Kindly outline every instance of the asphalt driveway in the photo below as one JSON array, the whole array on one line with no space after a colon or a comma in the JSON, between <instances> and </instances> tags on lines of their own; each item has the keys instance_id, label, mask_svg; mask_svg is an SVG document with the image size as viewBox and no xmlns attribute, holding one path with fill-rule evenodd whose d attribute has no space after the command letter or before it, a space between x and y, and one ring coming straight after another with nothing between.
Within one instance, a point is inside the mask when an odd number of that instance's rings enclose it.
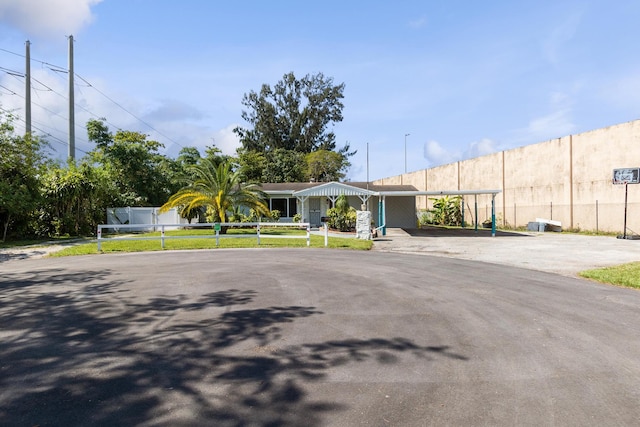
<instances>
[{"instance_id":1,"label":"asphalt driveway","mask_svg":"<svg viewBox=\"0 0 640 427\"><path fill-rule=\"evenodd\" d=\"M423 229L409 230L391 229L388 234L375 240L374 249L385 252L408 253L472 260L550 272L574 277L581 271L640 261L640 240L627 240L609 236L596 236L562 233L526 233L498 231L496 237L491 237L490 230L456 229L446 229L434 227Z\"/></svg>"},{"instance_id":2,"label":"asphalt driveway","mask_svg":"<svg viewBox=\"0 0 640 427\"><path fill-rule=\"evenodd\" d=\"M637 425L640 421L640 292L537 271L459 259L378 251L366 252L307 249L189 251L33 259L0 263L0 425L32 426L138 425L143 426L290 426L557 425Z\"/></svg>"}]
</instances>

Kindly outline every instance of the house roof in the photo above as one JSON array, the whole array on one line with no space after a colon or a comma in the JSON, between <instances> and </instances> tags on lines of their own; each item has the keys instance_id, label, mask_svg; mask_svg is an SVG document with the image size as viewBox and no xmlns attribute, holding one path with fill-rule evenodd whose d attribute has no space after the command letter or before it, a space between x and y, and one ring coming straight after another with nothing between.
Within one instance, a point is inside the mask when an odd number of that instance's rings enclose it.
<instances>
[{"instance_id":1,"label":"house roof","mask_svg":"<svg viewBox=\"0 0 640 427\"><path fill-rule=\"evenodd\" d=\"M494 196L502 191L494 189L431 191L427 191L417 190L413 185L380 185L364 182L348 182L344 183L336 182L321 183L315 182L298 182L296 183L268 183L262 184L262 190L269 195L287 195L304 197L309 196L315 197L322 196L330 197L343 195L368 196L432 196L455 195L470 195L489 194Z\"/></svg>"},{"instance_id":2,"label":"house roof","mask_svg":"<svg viewBox=\"0 0 640 427\"><path fill-rule=\"evenodd\" d=\"M317 182L309 183L301 183L268 183L262 184L262 190L268 194L289 194L299 196L338 196L343 194L347 196L354 195L375 195L381 192L394 191L394 192L417 191L416 187L409 185L376 185L364 182L349 182L345 183L335 182L327 182L321 183Z\"/></svg>"}]
</instances>

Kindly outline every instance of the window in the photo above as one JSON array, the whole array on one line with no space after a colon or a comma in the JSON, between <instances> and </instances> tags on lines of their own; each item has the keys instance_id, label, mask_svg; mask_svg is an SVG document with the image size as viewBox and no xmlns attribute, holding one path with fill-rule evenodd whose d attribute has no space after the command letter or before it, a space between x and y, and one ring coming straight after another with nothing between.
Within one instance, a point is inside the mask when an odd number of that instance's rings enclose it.
<instances>
[{"instance_id":1,"label":"window","mask_svg":"<svg viewBox=\"0 0 640 427\"><path fill-rule=\"evenodd\" d=\"M289 199L283 198L273 198L275 199L271 199L271 210L276 210L280 211L281 218L282 217L286 217L287 215L287 200Z\"/></svg>"},{"instance_id":2,"label":"window","mask_svg":"<svg viewBox=\"0 0 640 427\"><path fill-rule=\"evenodd\" d=\"M297 199L295 198L289 198L288 201L289 210L288 215L290 217L292 217L297 214Z\"/></svg>"},{"instance_id":3,"label":"window","mask_svg":"<svg viewBox=\"0 0 640 427\"><path fill-rule=\"evenodd\" d=\"M292 218L297 212L297 198L271 198L269 204L271 210L276 210L280 211L281 217L286 218Z\"/></svg>"}]
</instances>

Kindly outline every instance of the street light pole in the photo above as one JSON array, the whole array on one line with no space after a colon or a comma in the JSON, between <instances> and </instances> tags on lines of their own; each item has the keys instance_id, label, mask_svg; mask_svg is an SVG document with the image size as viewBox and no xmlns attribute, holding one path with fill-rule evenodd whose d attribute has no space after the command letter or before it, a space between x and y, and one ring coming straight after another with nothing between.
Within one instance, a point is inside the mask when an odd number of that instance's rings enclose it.
<instances>
[{"instance_id":1,"label":"street light pole","mask_svg":"<svg viewBox=\"0 0 640 427\"><path fill-rule=\"evenodd\" d=\"M407 173L407 136L410 136L409 132L404 135L404 172Z\"/></svg>"}]
</instances>

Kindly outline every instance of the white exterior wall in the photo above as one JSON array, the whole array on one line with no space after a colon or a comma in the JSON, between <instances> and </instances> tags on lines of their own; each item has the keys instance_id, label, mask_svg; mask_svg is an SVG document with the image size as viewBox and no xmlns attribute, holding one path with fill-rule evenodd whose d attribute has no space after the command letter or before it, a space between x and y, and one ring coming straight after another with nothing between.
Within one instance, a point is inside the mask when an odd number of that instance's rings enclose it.
<instances>
[{"instance_id":1,"label":"white exterior wall","mask_svg":"<svg viewBox=\"0 0 640 427\"><path fill-rule=\"evenodd\" d=\"M180 216L177 209L173 208L166 212L161 214L158 213L160 207L119 207L115 208L107 208L107 224L113 225L118 224L188 224L188 221ZM138 228L127 228L127 231L148 231L152 229L151 227L142 227Z\"/></svg>"}]
</instances>

